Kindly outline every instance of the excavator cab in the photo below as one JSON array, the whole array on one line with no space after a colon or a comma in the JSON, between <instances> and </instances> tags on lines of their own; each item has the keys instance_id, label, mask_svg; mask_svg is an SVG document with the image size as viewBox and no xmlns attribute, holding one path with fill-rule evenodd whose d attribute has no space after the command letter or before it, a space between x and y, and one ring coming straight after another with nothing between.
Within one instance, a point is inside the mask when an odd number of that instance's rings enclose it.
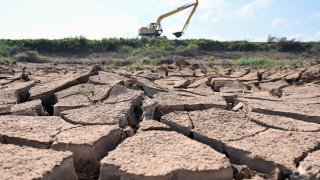
<instances>
[{"instance_id":1,"label":"excavator cab","mask_svg":"<svg viewBox=\"0 0 320 180\"><path fill-rule=\"evenodd\" d=\"M156 23L150 23L148 27L150 29L156 29L157 27Z\"/></svg>"},{"instance_id":2,"label":"excavator cab","mask_svg":"<svg viewBox=\"0 0 320 180\"><path fill-rule=\"evenodd\" d=\"M155 23L150 23L147 27L143 27L139 29L139 36L157 36L157 37L161 35L163 31L161 27L162 26L160 26Z\"/></svg>"}]
</instances>

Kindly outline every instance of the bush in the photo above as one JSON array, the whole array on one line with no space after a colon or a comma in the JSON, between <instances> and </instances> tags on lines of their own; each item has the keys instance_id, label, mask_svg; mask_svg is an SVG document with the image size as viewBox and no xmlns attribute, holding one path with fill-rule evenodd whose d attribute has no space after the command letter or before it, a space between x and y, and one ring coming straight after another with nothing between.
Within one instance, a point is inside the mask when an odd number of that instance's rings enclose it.
<instances>
[{"instance_id":1,"label":"bush","mask_svg":"<svg viewBox=\"0 0 320 180\"><path fill-rule=\"evenodd\" d=\"M163 49L165 51L176 51L176 47L173 45L168 44L164 46Z\"/></svg>"},{"instance_id":2,"label":"bush","mask_svg":"<svg viewBox=\"0 0 320 180\"><path fill-rule=\"evenodd\" d=\"M40 57L38 53L34 51L26 51L28 52L20 53L14 56L14 57L17 62L21 62L38 63L42 63L47 62L41 57Z\"/></svg>"},{"instance_id":3,"label":"bush","mask_svg":"<svg viewBox=\"0 0 320 180\"><path fill-rule=\"evenodd\" d=\"M232 62L233 65L236 66L243 66L260 67L280 67L288 65L295 65L299 62L295 61L285 60L274 60L267 57L261 56L254 56L250 57L243 57Z\"/></svg>"},{"instance_id":4,"label":"bush","mask_svg":"<svg viewBox=\"0 0 320 180\"><path fill-rule=\"evenodd\" d=\"M195 49L195 50L199 49L199 46L196 44L191 43L189 44L188 44L187 48L190 49Z\"/></svg>"},{"instance_id":5,"label":"bush","mask_svg":"<svg viewBox=\"0 0 320 180\"><path fill-rule=\"evenodd\" d=\"M310 46L308 50L311 54L312 53L320 54L320 43L318 42L319 43L315 42L310 42L308 45Z\"/></svg>"},{"instance_id":6,"label":"bush","mask_svg":"<svg viewBox=\"0 0 320 180\"><path fill-rule=\"evenodd\" d=\"M267 43L271 49L275 49L281 52L299 52L304 51L311 48L310 43L305 43L299 42L294 39L289 40L285 37L278 38L274 36L269 35L268 38Z\"/></svg>"},{"instance_id":7,"label":"bush","mask_svg":"<svg viewBox=\"0 0 320 180\"><path fill-rule=\"evenodd\" d=\"M228 42L228 49L231 51L255 51L259 50L259 45L258 47L257 43L245 41L235 41L231 42Z\"/></svg>"},{"instance_id":8,"label":"bush","mask_svg":"<svg viewBox=\"0 0 320 180\"><path fill-rule=\"evenodd\" d=\"M287 40L287 38L280 38L277 44L277 46L276 46L279 51L284 52L303 51L301 50L303 50L301 45L302 44L296 41L294 40L296 39Z\"/></svg>"},{"instance_id":9,"label":"bush","mask_svg":"<svg viewBox=\"0 0 320 180\"><path fill-rule=\"evenodd\" d=\"M190 40L188 43L188 47L190 44L191 48L193 46L197 46L198 48L198 49L206 51L213 51L226 50L226 47L224 43L218 41L214 41L210 40L201 39L199 40Z\"/></svg>"},{"instance_id":10,"label":"bush","mask_svg":"<svg viewBox=\"0 0 320 180\"><path fill-rule=\"evenodd\" d=\"M124 53L132 53L133 52L133 48L129 46L125 45L124 45L120 47L119 52Z\"/></svg>"},{"instance_id":11,"label":"bush","mask_svg":"<svg viewBox=\"0 0 320 180\"><path fill-rule=\"evenodd\" d=\"M7 45L1 45L0 43L0 57L9 57L11 54L11 48Z\"/></svg>"}]
</instances>

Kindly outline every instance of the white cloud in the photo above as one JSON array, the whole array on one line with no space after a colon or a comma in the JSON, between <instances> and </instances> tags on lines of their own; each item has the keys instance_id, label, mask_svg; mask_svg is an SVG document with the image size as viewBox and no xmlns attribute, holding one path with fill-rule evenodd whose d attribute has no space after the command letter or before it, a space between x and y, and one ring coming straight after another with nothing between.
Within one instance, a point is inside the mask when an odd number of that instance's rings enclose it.
<instances>
[{"instance_id":1,"label":"white cloud","mask_svg":"<svg viewBox=\"0 0 320 180\"><path fill-rule=\"evenodd\" d=\"M206 37L200 37L206 39L207 38L212 40L223 41L229 41L234 40L228 37L227 38L223 36L219 35L212 35L214 36Z\"/></svg>"},{"instance_id":2,"label":"white cloud","mask_svg":"<svg viewBox=\"0 0 320 180\"><path fill-rule=\"evenodd\" d=\"M306 41L304 42L313 41L320 41L320 31L315 32L314 34L310 35L306 35L302 33L299 33L293 34L289 36L288 35L288 39L293 39L293 38L298 41Z\"/></svg>"},{"instance_id":3,"label":"white cloud","mask_svg":"<svg viewBox=\"0 0 320 180\"><path fill-rule=\"evenodd\" d=\"M294 33L296 34L292 34L287 37L287 39L292 40L290 39L295 39L297 41L305 41L305 35L302 33Z\"/></svg>"},{"instance_id":4,"label":"white cloud","mask_svg":"<svg viewBox=\"0 0 320 180\"><path fill-rule=\"evenodd\" d=\"M315 12L312 16L316 18L320 19L320 12Z\"/></svg>"},{"instance_id":5,"label":"white cloud","mask_svg":"<svg viewBox=\"0 0 320 180\"><path fill-rule=\"evenodd\" d=\"M186 0L188 1L182 0L171 0L167 1L159 0L154 0L152 1L156 3L158 7L165 9L169 8L168 7L172 8L179 7L187 3L192 3L196 1L194 0ZM200 3L202 3L201 1Z\"/></svg>"},{"instance_id":6,"label":"white cloud","mask_svg":"<svg viewBox=\"0 0 320 180\"><path fill-rule=\"evenodd\" d=\"M58 39L68 37L83 36L90 39L100 39L104 37L136 37L138 32L137 31L140 26L138 17L132 16L123 16L116 19L105 19L102 24L100 20L95 20L63 24L51 25L53 24L37 24L31 25L27 27L22 31L10 32L12 33L3 36L14 39L28 38L35 39L41 38Z\"/></svg>"},{"instance_id":7,"label":"white cloud","mask_svg":"<svg viewBox=\"0 0 320 180\"><path fill-rule=\"evenodd\" d=\"M239 11L239 14L242 19L246 19L252 17L258 12L271 6L273 0L255 0L243 6L242 7Z\"/></svg>"},{"instance_id":8,"label":"white cloud","mask_svg":"<svg viewBox=\"0 0 320 180\"><path fill-rule=\"evenodd\" d=\"M282 25L286 23L288 21L286 19L276 18L274 20L273 18L271 25L272 23L272 26L276 27Z\"/></svg>"},{"instance_id":9,"label":"white cloud","mask_svg":"<svg viewBox=\"0 0 320 180\"><path fill-rule=\"evenodd\" d=\"M320 32L319 30L316 34L316 39L317 37L319 41L320 39Z\"/></svg>"},{"instance_id":10,"label":"white cloud","mask_svg":"<svg viewBox=\"0 0 320 180\"><path fill-rule=\"evenodd\" d=\"M319 21L320 19L320 11L318 12L314 12L314 13L309 15L309 16L306 20L309 22Z\"/></svg>"},{"instance_id":11,"label":"white cloud","mask_svg":"<svg viewBox=\"0 0 320 180\"><path fill-rule=\"evenodd\" d=\"M257 42L266 42L267 40L267 36L258 36L256 37L252 37L254 38L250 39L250 41Z\"/></svg>"},{"instance_id":12,"label":"white cloud","mask_svg":"<svg viewBox=\"0 0 320 180\"><path fill-rule=\"evenodd\" d=\"M225 0L202 0L198 11L199 15L199 19L202 21L212 21L216 22L220 20L224 17L225 17L227 12L226 8L228 4Z\"/></svg>"},{"instance_id":13,"label":"white cloud","mask_svg":"<svg viewBox=\"0 0 320 180\"><path fill-rule=\"evenodd\" d=\"M7 20L0 23L0 38L20 39L25 38L32 38L30 39L43 38L56 39L60 38L80 36L84 36L91 39L100 39L106 37L136 37L138 34L138 30L140 27L140 22L137 16L130 14L125 11L118 11L118 7L103 7L102 2L81 0L80 1L72 0L64 2L63 0L50 1L34 0L34 3L29 3L29 0L21 0L18 6L11 10ZM49 9L44 7L50 7Z\"/></svg>"},{"instance_id":14,"label":"white cloud","mask_svg":"<svg viewBox=\"0 0 320 180\"><path fill-rule=\"evenodd\" d=\"M313 36L307 38L307 41L320 41L320 31L316 32Z\"/></svg>"}]
</instances>

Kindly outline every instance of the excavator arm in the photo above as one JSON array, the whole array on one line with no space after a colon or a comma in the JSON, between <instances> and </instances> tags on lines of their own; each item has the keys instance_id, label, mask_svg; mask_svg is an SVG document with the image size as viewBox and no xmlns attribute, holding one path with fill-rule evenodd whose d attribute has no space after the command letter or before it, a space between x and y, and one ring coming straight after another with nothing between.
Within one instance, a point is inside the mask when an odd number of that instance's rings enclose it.
<instances>
[{"instance_id":1,"label":"excavator arm","mask_svg":"<svg viewBox=\"0 0 320 180\"><path fill-rule=\"evenodd\" d=\"M161 24L162 20L170 16L182 11L191 7L193 7L192 11L183 27L182 31L174 33L173 33L177 38L181 37L188 26L192 17L194 14L197 8L199 3L198 0L195 1L197 2L193 3L187 4L178 8L177 9L162 15L158 18L156 23L152 23L148 26L150 27L144 27L139 30L139 35L144 36L149 36L153 35L156 36L160 36L163 30L162 29Z\"/></svg>"},{"instance_id":2,"label":"excavator arm","mask_svg":"<svg viewBox=\"0 0 320 180\"><path fill-rule=\"evenodd\" d=\"M198 0L196 0L195 4L194 2L194 7L191 12L182 30L183 31L173 33L177 38L181 37L187 28L190 22L190 21L194 14L197 8L199 3Z\"/></svg>"}]
</instances>

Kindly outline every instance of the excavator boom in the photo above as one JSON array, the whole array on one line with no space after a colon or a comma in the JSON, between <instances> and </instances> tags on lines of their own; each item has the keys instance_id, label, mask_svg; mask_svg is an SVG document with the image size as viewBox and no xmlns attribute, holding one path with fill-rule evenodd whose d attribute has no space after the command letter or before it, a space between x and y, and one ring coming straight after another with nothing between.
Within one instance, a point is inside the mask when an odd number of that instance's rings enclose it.
<instances>
[{"instance_id":1,"label":"excavator boom","mask_svg":"<svg viewBox=\"0 0 320 180\"><path fill-rule=\"evenodd\" d=\"M147 27L143 27L139 29L139 36L160 36L163 31L161 25L162 20L170 16L182 11L191 7L193 7L192 11L183 27L182 31L174 33L173 33L177 38L181 37L188 26L192 17L194 14L197 8L199 3L198 0L195 1L197 2L193 3L187 4L180 7L175 10L172 11L162 15L158 18L156 23L149 23L151 24Z\"/></svg>"},{"instance_id":2,"label":"excavator boom","mask_svg":"<svg viewBox=\"0 0 320 180\"><path fill-rule=\"evenodd\" d=\"M193 16L199 4L198 0L196 0L196 3L194 3L194 7L191 12L181 32L177 32L173 33L177 38L181 37L187 28L191 20L191 19Z\"/></svg>"}]
</instances>

